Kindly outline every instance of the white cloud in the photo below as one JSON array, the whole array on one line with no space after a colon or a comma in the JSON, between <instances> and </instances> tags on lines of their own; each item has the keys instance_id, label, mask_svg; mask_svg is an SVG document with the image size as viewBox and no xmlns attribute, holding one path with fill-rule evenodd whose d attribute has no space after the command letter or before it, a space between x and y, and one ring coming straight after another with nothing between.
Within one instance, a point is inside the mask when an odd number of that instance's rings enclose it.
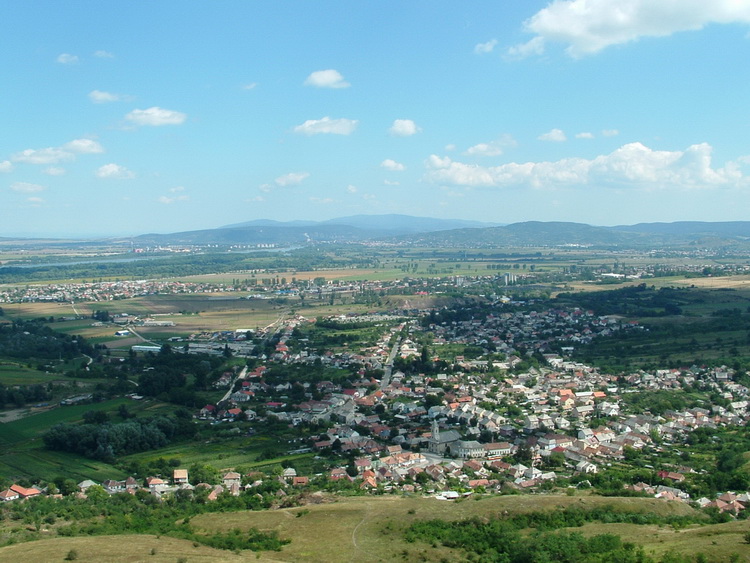
<instances>
[{"instance_id":1,"label":"white cloud","mask_svg":"<svg viewBox=\"0 0 750 563\"><path fill-rule=\"evenodd\" d=\"M565 49L570 56L577 57L596 53L610 46L622 44L637 40L642 37L664 37L680 31L698 30L709 24L750 23L750 3L744 0L628 0L555 0L524 23L525 30L536 35L531 41L538 41L543 46L544 42L557 42L569 45ZM513 48L519 50L524 47L520 46Z\"/></svg>"},{"instance_id":2,"label":"white cloud","mask_svg":"<svg viewBox=\"0 0 750 563\"><path fill-rule=\"evenodd\" d=\"M41 149L27 149L13 155L11 158L14 162L20 162L30 164L53 164L64 161L69 161L75 159L73 154L61 148L52 147Z\"/></svg>"},{"instance_id":3,"label":"white cloud","mask_svg":"<svg viewBox=\"0 0 750 563\"><path fill-rule=\"evenodd\" d=\"M279 177L274 180L275 184L280 187L284 187L295 186L301 184L306 178L311 175L307 172L292 172L286 174Z\"/></svg>"},{"instance_id":4,"label":"white cloud","mask_svg":"<svg viewBox=\"0 0 750 563\"><path fill-rule=\"evenodd\" d=\"M189 200L189 196L185 195L174 196L172 197L163 195L159 197L157 201L160 203L167 205L182 201L186 201Z\"/></svg>"},{"instance_id":5,"label":"white cloud","mask_svg":"<svg viewBox=\"0 0 750 563\"><path fill-rule=\"evenodd\" d=\"M517 186L537 188L576 187L626 187L646 189L670 188L675 189L744 185L748 182L735 163L727 163L724 168L712 168L711 157L712 147L705 143L690 146L684 151L655 151L640 143L629 143L608 154L599 156L593 159L569 158L553 162L509 163L494 167L483 167L454 161L447 157L430 156L426 162L426 179L439 184L460 186L507 187Z\"/></svg>"},{"instance_id":6,"label":"white cloud","mask_svg":"<svg viewBox=\"0 0 750 563\"><path fill-rule=\"evenodd\" d=\"M10 185L11 190L22 193L34 193L46 190L44 186L36 184L25 182L16 182Z\"/></svg>"},{"instance_id":7,"label":"white cloud","mask_svg":"<svg viewBox=\"0 0 750 563\"><path fill-rule=\"evenodd\" d=\"M336 202L337 201L332 198L321 198L313 196L310 196L309 199L311 202L315 203L328 205Z\"/></svg>"},{"instance_id":8,"label":"white cloud","mask_svg":"<svg viewBox=\"0 0 750 563\"><path fill-rule=\"evenodd\" d=\"M294 132L310 136L318 134L331 134L348 135L352 133L356 128L358 121L344 118L332 119L326 116L318 120L308 120L294 128Z\"/></svg>"},{"instance_id":9,"label":"white cloud","mask_svg":"<svg viewBox=\"0 0 750 563\"><path fill-rule=\"evenodd\" d=\"M346 191L349 193L357 193L358 189L355 185L351 185L351 184L346 187Z\"/></svg>"},{"instance_id":10,"label":"white cloud","mask_svg":"<svg viewBox=\"0 0 750 563\"><path fill-rule=\"evenodd\" d=\"M392 135L405 137L414 135L421 130L416 124L415 122L409 119L396 119L393 123L389 130Z\"/></svg>"},{"instance_id":11,"label":"white cloud","mask_svg":"<svg viewBox=\"0 0 750 563\"><path fill-rule=\"evenodd\" d=\"M135 173L122 166L114 163L110 163L100 167L96 172L96 174L99 178L114 179L130 179L135 177Z\"/></svg>"},{"instance_id":12,"label":"white cloud","mask_svg":"<svg viewBox=\"0 0 750 563\"><path fill-rule=\"evenodd\" d=\"M39 206L45 203L44 199L40 197L33 196L26 199L27 202L34 206Z\"/></svg>"},{"instance_id":13,"label":"white cloud","mask_svg":"<svg viewBox=\"0 0 750 563\"><path fill-rule=\"evenodd\" d=\"M537 140L557 142L562 142L568 140L565 134L562 130L558 129L552 129L552 130L539 136Z\"/></svg>"},{"instance_id":14,"label":"white cloud","mask_svg":"<svg viewBox=\"0 0 750 563\"><path fill-rule=\"evenodd\" d=\"M594 137L593 133L587 132L580 132L575 135L576 138L583 139L593 139Z\"/></svg>"},{"instance_id":15,"label":"white cloud","mask_svg":"<svg viewBox=\"0 0 750 563\"><path fill-rule=\"evenodd\" d=\"M338 71L333 69L327 69L313 72L307 77L304 83L305 85L323 88L348 88L350 85Z\"/></svg>"},{"instance_id":16,"label":"white cloud","mask_svg":"<svg viewBox=\"0 0 750 563\"><path fill-rule=\"evenodd\" d=\"M13 165L11 161L7 160L5 161L0 161L0 173L8 173L12 171L13 169Z\"/></svg>"},{"instance_id":17,"label":"white cloud","mask_svg":"<svg viewBox=\"0 0 750 563\"><path fill-rule=\"evenodd\" d=\"M602 135L606 137L611 137L619 135L619 131L616 129L610 129L608 130L604 130L602 131Z\"/></svg>"},{"instance_id":18,"label":"white cloud","mask_svg":"<svg viewBox=\"0 0 750 563\"><path fill-rule=\"evenodd\" d=\"M56 61L61 64L78 64L79 60L78 56L66 53L62 53L57 57Z\"/></svg>"},{"instance_id":19,"label":"white cloud","mask_svg":"<svg viewBox=\"0 0 750 563\"><path fill-rule=\"evenodd\" d=\"M88 95L90 100L95 103L108 103L113 102L120 101L124 98L121 95L97 90L92 90Z\"/></svg>"},{"instance_id":20,"label":"white cloud","mask_svg":"<svg viewBox=\"0 0 750 563\"><path fill-rule=\"evenodd\" d=\"M133 110L124 117L137 125L148 126L177 125L184 123L187 118L186 114L181 112L165 109L158 107L152 107L144 110L140 109Z\"/></svg>"},{"instance_id":21,"label":"white cloud","mask_svg":"<svg viewBox=\"0 0 750 563\"><path fill-rule=\"evenodd\" d=\"M178 186L171 188L168 190L172 193L179 193L185 191L185 187L183 186Z\"/></svg>"},{"instance_id":22,"label":"white cloud","mask_svg":"<svg viewBox=\"0 0 750 563\"><path fill-rule=\"evenodd\" d=\"M406 169L405 165L402 164L391 159L386 159L381 162L380 166L386 170L395 171L402 171Z\"/></svg>"},{"instance_id":23,"label":"white cloud","mask_svg":"<svg viewBox=\"0 0 750 563\"><path fill-rule=\"evenodd\" d=\"M256 88L257 86L257 82L254 82L250 83L243 84L241 88L244 90L252 90Z\"/></svg>"},{"instance_id":24,"label":"white cloud","mask_svg":"<svg viewBox=\"0 0 750 563\"><path fill-rule=\"evenodd\" d=\"M474 54L482 54L491 53L494 49L498 42L497 39L493 39L484 43L480 43L474 46Z\"/></svg>"},{"instance_id":25,"label":"white cloud","mask_svg":"<svg viewBox=\"0 0 750 563\"><path fill-rule=\"evenodd\" d=\"M43 173L52 176L59 176L63 175L67 172L64 168L60 167L49 167L43 171Z\"/></svg>"},{"instance_id":26,"label":"white cloud","mask_svg":"<svg viewBox=\"0 0 750 563\"><path fill-rule=\"evenodd\" d=\"M466 150L464 154L471 156L497 156L502 155L503 149L495 143L480 143L473 146Z\"/></svg>"},{"instance_id":27,"label":"white cloud","mask_svg":"<svg viewBox=\"0 0 750 563\"><path fill-rule=\"evenodd\" d=\"M386 179L383 183L388 186L399 186L400 184L400 182Z\"/></svg>"},{"instance_id":28,"label":"white cloud","mask_svg":"<svg viewBox=\"0 0 750 563\"><path fill-rule=\"evenodd\" d=\"M11 156L11 161L29 164L47 165L74 160L76 154L96 154L105 152L103 148L98 142L88 139L77 139L67 143L61 147L49 147L41 149L27 149L15 154Z\"/></svg>"},{"instance_id":29,"label":"white cloud","mask_svg":"<svg viewBox=\"0 0 750 563\"><path fill-rule=\"evenodd\" d=\"M77 139L65 144L62 148L74 153L85 154L94 154L103 153L104 151L103 147L97 142L90 139Z\"/></svg>"},{"instance_id":30,"label":"white cloud","mask_svg":"<svg viewBox=\"0 0 750 563\"><path fill-rule=\"evenodd\" d=\"M520 58L525 58L534 55L540 55L544 53L545 47L545 41L543 37L535 37L527 42L511 47L507 51L507 55L511 58L517 59Z\"/></svg>"},{"instance_id":31,"label":"white cloud","mask_svg":"<svg viewBox=\"0 0 750 563\"><path fill-rule=\"evenodd\" d=\"M105 50L98 50L93 53L94 57L101 58L114 58L114 54Z\"/></svg>"}]
</instances>

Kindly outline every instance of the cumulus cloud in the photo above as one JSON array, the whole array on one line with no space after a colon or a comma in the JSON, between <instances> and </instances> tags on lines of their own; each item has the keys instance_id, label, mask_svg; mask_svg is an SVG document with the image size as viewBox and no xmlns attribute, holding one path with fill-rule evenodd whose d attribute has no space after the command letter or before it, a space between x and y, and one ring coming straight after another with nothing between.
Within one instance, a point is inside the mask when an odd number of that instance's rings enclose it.
<instances>
[{"instance_id":1,"label":"cumulus cloud","mask_svg":"<svg viewBox=\"0 0 750 563\"><path fill-rule=\"evenodd\" d=\"M180 125L187 119L187 114L180 112L161 108L155 106L147 109L136 109L127 114L124 118L138 125L147 126Z\"/></svg>"},{"instance_id":2,"label":"cumulus cloud","mask_svg":"<svg viewBox=\"0 0 750 563\"><path fill-rule=\"evenodd\" d=\"M602 131L602 135L606 137L611 137L619 135L619 131L616 129L607 129L609 130L604 130Z\"/></svg>"},{"instance_id":3,"label":"cumulus cloud","mask_svg":"<svg viewBox=\"0 0 750 563\"><path fill-rule=\"evenodd\" d=\"M536 55L540 55L544 53L545 47L545 42L543 37L535 37L524 43L513 46L508 49L507 54L510 58L518 59Z\"/></svg>"},{"instance_id":4,"label":"cumulus cloud","mask_svg":"<svg viewBox=\"0 0 750 563\"><path fill-rule=\"evenodd\" d=\"M350 135L356 128L358 121L344 118L333 119L327 116L317 120L308 120L294 128L294 132L310 136L318 134L327 134Z\"/></svg>"},{"instance_id":5,"label":"cumulus cloud","mask_svg":"<svg viewBox=\"0 0 750 563\"><path fill-rule=\"evenodd\" d=\"M614 4L611 0L555 0L524 23L525 30L535 35L531 42L536 42L536 50L528 49L529 43L514 47L518 56L526 49L526 55L542 53L547 42L555 42L567 44L566 52L574 58L596 53L610 46L635 41L642 37L664 37L680 31L698 30L709 24L750 23L750 2L734 0L620 0Z\"/></svg>"},{"instance_id":6,"label":"cumulus cloud","mask_svg":"<svg viewBox=\"0 0 750 563\"><path fill-rule=\"evenodd\" d=\"M130 179L135 177L134 173L123 166L113 163L104 165L97 169L96 174L99 178L110 179Z\"/></svg>"},{"instance_id":7,"label":"cumulus cloud","mask_svg":"<svg viewBox=\"0 0 750 563\"><path fill-rule=\"evenodd\" d=\"M82 154L94 154L103 153L104 151L103 147L96 141L89 139L77 139L65 144L62 148L71 152Z\"/></svg>"},{"instance_id":8,"label":"cumulus cloud","mask_svg":"<svg viewBox=\"0 0 750 563\"><path fill-rule=\"evenodd\" d=\"M402 171L406 169L405 165L394 160L390 159L386 159L381 162L380 166L386 170L395 171Z\"/></svg>"},{"instance_id":9,"label":"cumulus cloud","mask_svg":"<svg viewBox=\"0 0 750 563\"><path fill-rule=\"evenodd\" d=\"M69 161L74 159L74 155L70 152L58 147L49 147L41 149L27 149L15 154L11 156L12 161L30 164L53 164L65 161Z\"/></svg>"},{"instance_id":10,"label":"cumulus cloud","mask_svg":"<svg viewBox=\"0 0 750 563\"><path fill-rule=\"evenodd\" d=\"M590 132L580 132L575 135L576 138L583 139L593 139L594 135Z\"/></svg>"},{"instance_id":11,"label":"cumulus cloud","mask_svg":"<svg viewBox=\"0 0 750 563\"><path fill-rule=\"evenodd\" d=\"M8 173L12 171L13 169L13 165L11 161L7 160L3 161L0 161L0 173Z\"/></svg>"},{"instance_id":12,"label":"cumulus cloud","mask_svg":"<svg viewBox=\"0 0 750 563\"><path fill-rule=\"evenodd\" d=\"M549 187L628 187L648 189L671 188L710 188L724 185L737 186L748 182L735 163L728 163L722 168L713 168L711 160L712 147L706 143L693 145L682 151L657 151L637 142L624 145L611 153L591 159L568 158L552 162L509 163L494 167L485 167L454 161L448 157L430 156L426 162L427 171L425 176L427 180L444 185L487 187L501 187L523 186L536 188Z\"/></svg>"},{"instance_id":13,"label":"cumulus cloud","mask_svg":"<svg viewBox=\"0 0 750 563\"><path fill-rule=\"evenodd\" d=\"M36 184L25 182L15 182L9 187L14 191L22 193L35 193L46 190L44 186Z\"/></svg>"},{"instance_id":14,"label":"cumulus cloud","mask_svg":"<svg viewBox=\"0 0 750 563\"><path fill-rule=\"evenodd\" d=\"M76 154L96 154L104 152L104 148L96 141L89 139L77 139L67 143L60 147L49 147L41 149L27 149L15 154L10 157L13 162L19 162L28 164L47 165L56 164L62 162L71 161L75 159Z\"/></svg>"},{"instance_id":15,"label":"cumulus cloud","mask_svg":"<svg viewBox=\"0 0 750 563\"><path fill-rule=\"evenodd\" d=\"M506 134L499 139L488 143L479 143L467 149L463 154L470 156L474 156L489 157L498 156L502 154L505 147L511 147L516 146L516 142L511 136Z\"/></svg>"},{"instance_id":16,"label":"cumulus cloud","mask_svg":"<svg viewBox=\"0 0 750 563\"><path fill-rule=\"evenodd\" d=\"M537 140L557 142L562 142L568 140L565 134L562 130L554 128L550 131L539 136Z\"/></svg>"},{"instance_id":17,"label":"cumulus cloud","mask_svg":"<svg viewBox=\"0 0 750 563\"><path fill-rule=\"evenodd\" d=\"M76 64L80 61L78 56L66 53L62 53L57 57L56 61L61 64L71 65L72 64Z\"/></svg>"},{"instance_id":18,"label":"cumulus cloud","mask_svg":"<svg viewBox=\"0 0 750 563\"><path fill-rule=\"evenodd\" d=\"M412 119L395 119L389 131L392 135L404 137L411 136L417 133L421 130Z\"/></svg>"},{"instance_id":19,"label":"cumulus cloud","mask_svg":"<svg viewBox=\"0 0 750 563\"><path fill-rule=\"evenodd\" d=\"M281 187L285 187L294 186L301 184L306 178L311 175L307 172L292 172L281 176L275 179L274 182L277 186Z\"/></svg>"},{"instance_id":20,"label":"cumulus cloud","mask_svg":"<svg viewBox=\"0 0 750 563\"><path fill-rule=\"evenodd\" d=\"M471 156L497 156L502 154L502 149L494 145L486 143L480 143L471 147L465 151L465 154Z\"/></svg>"},{"instance_id":21,"label":"cumulus cloud","mask_svg":"<svg viewBox=\"0 0 750 563\"><path fill-rule=\"evenodd\" d=\"M106 92L105 91L93 90L88 95L89 99L94 103L107 103L120 101L124 99L124 97L118 94Z\"/></svg>"},{"instance_id":22,"label":"cumulus cloud","mask_svg":"<svg viewBox=\"0 0 750 563\"><path fill-rule=\"evenodd\" d=\"M474 54L482 54L491 53L494 49L498 42L497 39L493 39L484 43L480 43L474 46Z\"/></svg>"},{"instance_id":23,"label":"cumulus cloud","mask_svg":"<svg viewBox=\"0 0 750 563\"><path fill-rule=\"evenodd\" d=\"M321 88L332 88L336 89L349 87L350 85L338 71L333 69L326 69L328 70L313 71L306 79L304 83L306 85Z\"/></svg>"}]
</instances>

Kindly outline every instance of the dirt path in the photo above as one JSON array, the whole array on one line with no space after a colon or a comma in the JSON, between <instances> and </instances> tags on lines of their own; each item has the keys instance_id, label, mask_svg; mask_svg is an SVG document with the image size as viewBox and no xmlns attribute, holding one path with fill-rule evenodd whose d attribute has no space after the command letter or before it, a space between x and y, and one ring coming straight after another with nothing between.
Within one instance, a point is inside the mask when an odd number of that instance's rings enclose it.
<instances>
[{"instance_id":1,"label":"dirt path","mask_svg":"<svg viewBox=\"0 0 750 563\"><path fill-rule=\"evenodd\" d=\"M22 408L20 409L14 409L5 411L0 413L0 423L7 423L15 421L25 417L31 414L30 410L27 408Z\"/></svg>"}]
</instances>

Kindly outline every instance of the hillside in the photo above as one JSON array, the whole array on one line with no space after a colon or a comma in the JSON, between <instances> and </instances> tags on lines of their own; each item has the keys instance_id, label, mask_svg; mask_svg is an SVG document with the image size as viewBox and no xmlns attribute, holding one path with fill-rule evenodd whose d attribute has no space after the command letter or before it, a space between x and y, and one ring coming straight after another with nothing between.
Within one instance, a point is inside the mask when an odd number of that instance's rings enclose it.
<instances>
[{"instance_id":1,"label":"hillside","mask_svg":"<svg viewBox=\"0 0 750 563\"><path fill-rule=\"evenodd\" d=\"M190 519L195 527L208 533L234 529L247 530L254 527L264 531L276 530L280 536L292 540L278 552L234 552L214 549L188 541L165 536L139 535L57 538L8 546L0 549L0 560L62 560L70 550L75 550L79 561L203 561L328 561L332 562L414 560L433 561L465 559L466 553L442 546L406 541L403 532L413 523L427 519L461 520L473 517L485 518L501 514L512 514L541 510L559 510L573 505L583 508L611 507L615 510L658 514L663 516L692 514L693 510L683 504L642 498L615 498L548 495L544 496L513 495L452 503L428 498L387 496L342 498L334 501L320 497L310 499L319 503L290 509L204 514ZM658 558L669 550L681 555L705 553L717 561L728 561L731 555L750 556L750 546L743 542L744 521L676 529L669 526L622 524L589 524L573 529L587 535L607 533L621 535L623 539L643 546L647 555Z\"/></svg>"}]
</instances>

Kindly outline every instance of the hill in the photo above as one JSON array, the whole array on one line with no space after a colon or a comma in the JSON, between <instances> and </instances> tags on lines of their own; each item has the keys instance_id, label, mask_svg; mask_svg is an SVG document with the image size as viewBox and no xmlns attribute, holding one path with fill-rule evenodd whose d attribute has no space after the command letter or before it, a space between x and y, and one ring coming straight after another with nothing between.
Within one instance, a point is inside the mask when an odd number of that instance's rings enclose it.
<instances>
[{"instance_id":1,"label":"hill","mask_svg":"<svg viewBox=\"0 0 750 563\"><path fill-rule=\"evenodd\" d=\"M419 245L460 247L467 246L482 247L505 246L580 246L610 248L651 248L656 247L685 248L745 245L750 236L750 222L718 223L657 223L612 227L600 227L579 223L530 221L496 227L476 229L460 229L400 237L402 243Z\"/></svg>"},{"instance_id":2,"label":"hill","mask_svg":"<svg viewBox=\"0 0 750 563\"><path fill-rule=\"evenodd\" d=\"M658 514L664 516L693 514L694 510L684 504L644 498L616 498L549 495L540 496L510 495L453 503L418 497L373 496L342 498L334 502L322 497L312 498L320 503L290 509L203 514L190 519L195 527L208 533L234 529L247 530L253 527L266 531L275 530L280 536L292 540L278 552L234 552L214 549L188 541L165 536L133 535L86 537L60 537L8 546L0 549L0 560L14 561L21 560L40 561L61 560L74 549L80 561L242 561L249 560L272 561L382 561L405 560L441 561L465 559L467 553L440 545L406 541L404 531L414 522L429 519L462 520L473 517L483 519L501 514L514 514L542 510L559 510L573 505L586 509L611 507L615 510ZM742 541L746 523L739 521L721 524L675 528L671 526L591 523L575 529L587 536L605 533L620 535L622 539L643 546L647 555L658 558L670 550L681 555L707 554L715 561L728 561L735 552L741 557L750 557L750 547Z\"/></svg>"}]
</instances>

